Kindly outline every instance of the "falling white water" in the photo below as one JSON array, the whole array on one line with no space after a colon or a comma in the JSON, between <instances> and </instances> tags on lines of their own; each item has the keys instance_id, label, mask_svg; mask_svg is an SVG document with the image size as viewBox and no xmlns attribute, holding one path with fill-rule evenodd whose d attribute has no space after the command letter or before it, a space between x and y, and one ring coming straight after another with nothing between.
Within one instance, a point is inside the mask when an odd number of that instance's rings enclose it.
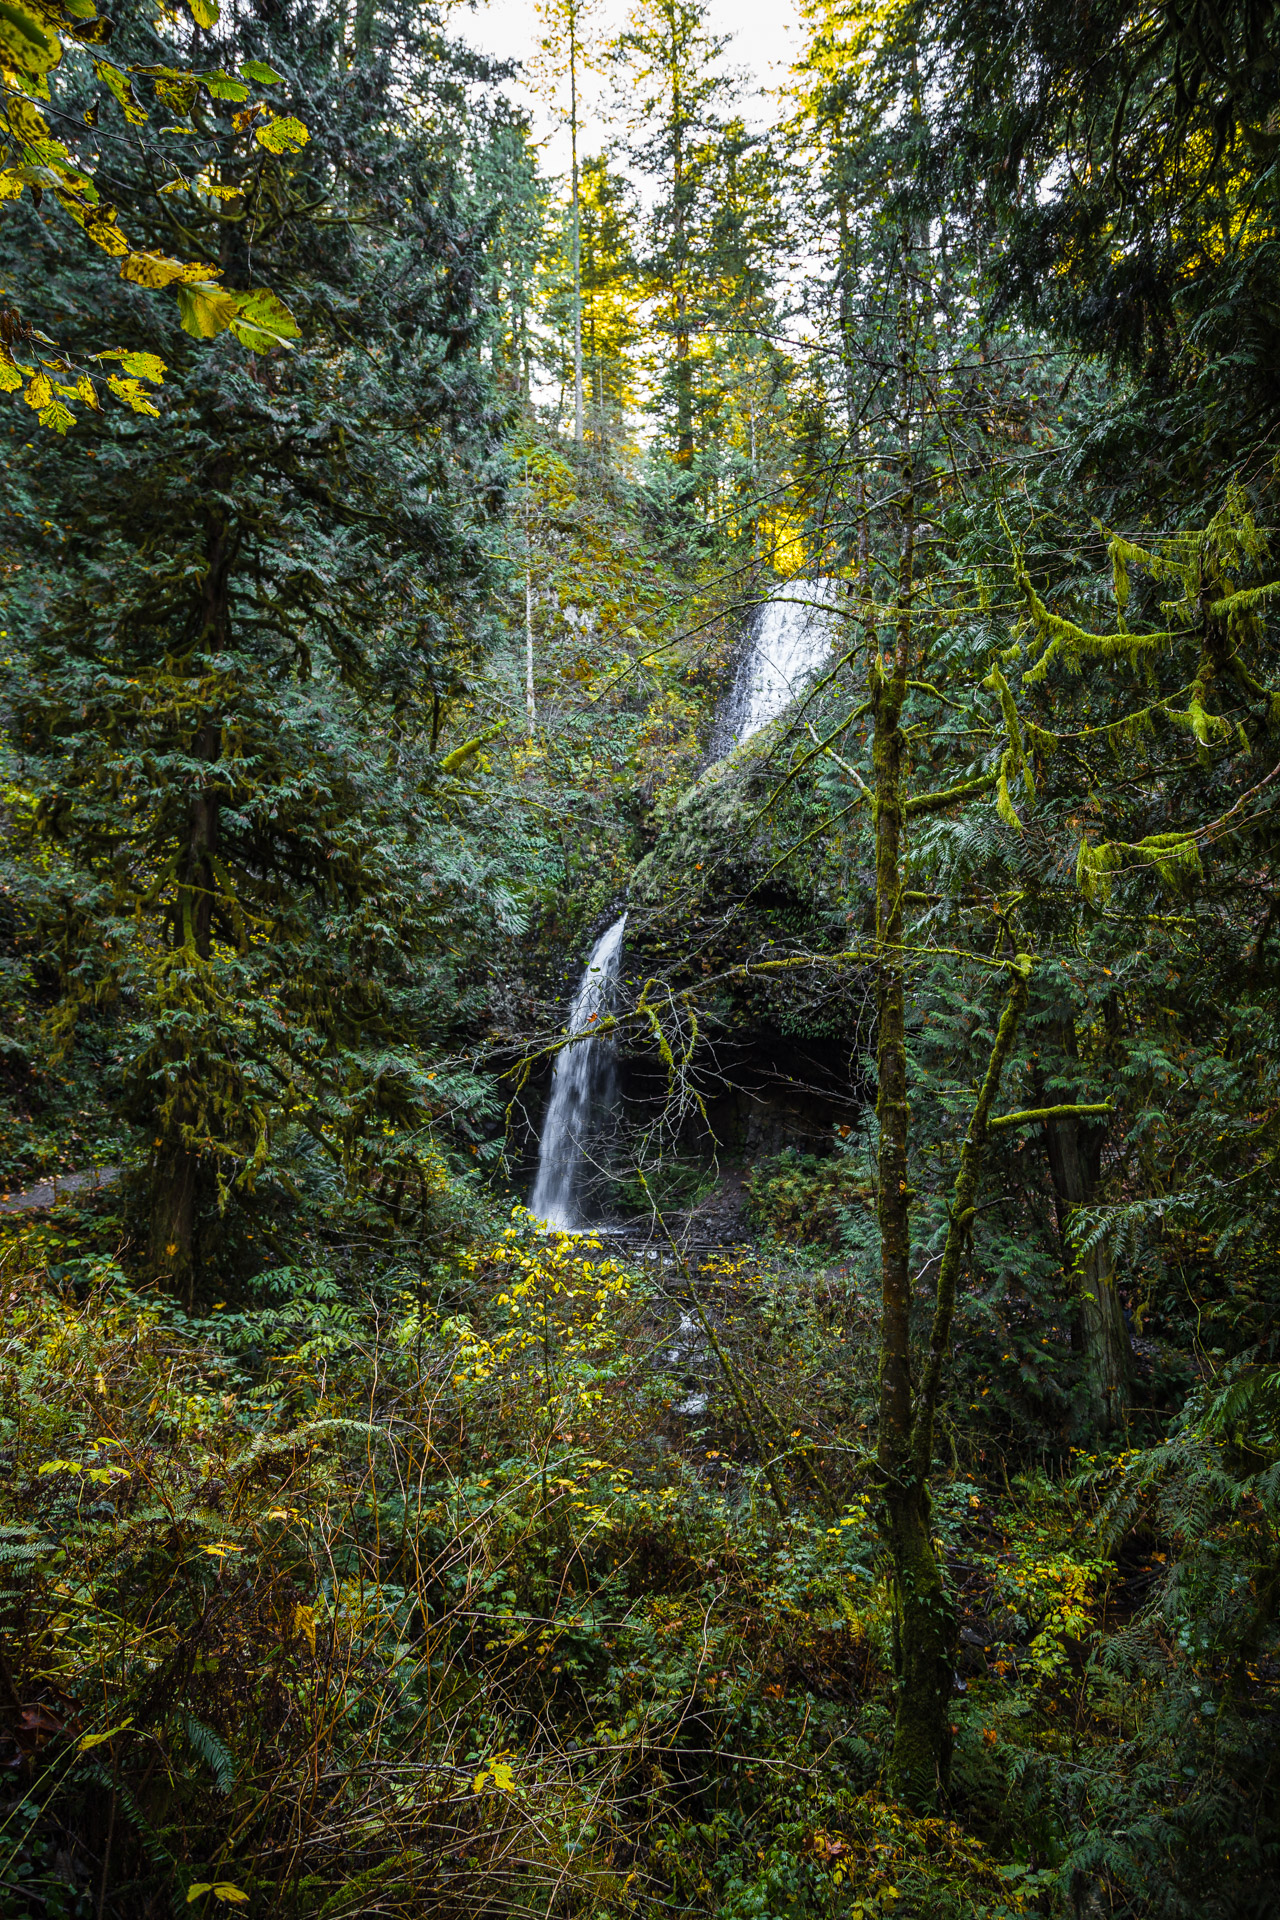
<instances>
[{"instance_id":1,"label":"falling white water","mask_svg":"<svg viewBox=\"0 0 1280 1920\"><path fill-rule=\"evenodd\" d=\"M784 711L819 671L830 651L836 625L836 590L832 582L799 580L780 585L758 611L749 647L745 650L718 730L720 751L726 753L755 734Z\"/></svg>"},{"instance_id":2,"label":"falling white water","mask_svg":"<svg viewBox=\"0 0 1280 1920\"><path fill-rule=\"evenodd\" d=\"M589 1157L591 1142L613 1097L617 1061L611 1039L587 1035L561 1048L556 1057L549 1100L540 1138L537 1173L529 1206L534 1217L564 1232L578 1228L577 1191ZM570 1010L567 1031L582 1034L609 1012L620 963L623 935L627 917L625 913L607 929L593 948Z\"/></svg>"}]
</instances>

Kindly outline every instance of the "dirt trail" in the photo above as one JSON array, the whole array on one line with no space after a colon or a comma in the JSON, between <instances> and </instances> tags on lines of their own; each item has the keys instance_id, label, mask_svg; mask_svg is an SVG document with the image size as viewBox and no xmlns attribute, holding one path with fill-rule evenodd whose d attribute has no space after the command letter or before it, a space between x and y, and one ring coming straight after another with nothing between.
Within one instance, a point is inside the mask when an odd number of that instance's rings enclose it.
<instances>
[{"instance_id":1,"label":"dirt trail","mask_svg":"<svg viewBox=\"0 0 1280 1920\"><path fill-rule=\"evenodd\" d=\"M86 1189L98 1189L114 1184L121 1170L114 1166L104 1166L84 1171L54 1174L18 1194L0 1190L0 1214L51 1208L60 1199Z\"/></svg>"}]
</instances>

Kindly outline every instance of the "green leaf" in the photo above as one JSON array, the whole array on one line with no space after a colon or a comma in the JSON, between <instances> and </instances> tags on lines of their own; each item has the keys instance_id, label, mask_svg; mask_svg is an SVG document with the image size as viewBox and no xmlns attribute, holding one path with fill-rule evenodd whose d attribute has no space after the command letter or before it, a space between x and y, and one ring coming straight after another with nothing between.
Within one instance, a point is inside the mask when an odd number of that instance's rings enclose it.
<instances>
[{"instance_id":1,"label":"green leaf","mask_svg":"<svg viewBox=\"0 0 1280 1920\"><path fill-rule=\"evenodd\" d=\"M239 72L246 79L264 85L280 84L283 77L264 62L253 60L242 62Z\"/></svg>"},{"instance_id":2,"label":"green leaf","mask_svg":"<svg viewBox=\"0 0 1280 1920\"><path fill-rule=\"evenodd\" d=\"M236 102L248 99L249 87L223 70L216 70L199 76L201 83L213 98Z\"/></svg>"},{"instance_id":3,"label":"green leaf","mask_svg":"<svg viewBox=\"0 0 1280 1920\"><path fill-rule=\"evenodd\" d=\"M287 308L276 295L265 289L258 289L240 297L238 314L230 322L231 329L244 346L256 351L265 351L276 345L283 345L299 334L299 327Z\"/></svg>"},{"instance_id":4,"label":"green leaf","mask_svg":"<svg viewBox=\"0 0 1280 1920\"><path fill-rule=\"evenodd\" d=\"M188 0L190 11L197 24L206 29L214 27L219 18L220 10L216 0Z\"/></svg>"},{"instance_id":5,"label":"green leaf","mask_svg":"<svg viewBox=\"0 0 1280 1920\"><path fill-rule=\"evenodd\" d=\"M273 118L264 125L255 128L255 138L260 145L270 152L281 154L297 152L309 141L309 133L304 124L294 116L282 116Z\"/></svg>"}]
</instances>

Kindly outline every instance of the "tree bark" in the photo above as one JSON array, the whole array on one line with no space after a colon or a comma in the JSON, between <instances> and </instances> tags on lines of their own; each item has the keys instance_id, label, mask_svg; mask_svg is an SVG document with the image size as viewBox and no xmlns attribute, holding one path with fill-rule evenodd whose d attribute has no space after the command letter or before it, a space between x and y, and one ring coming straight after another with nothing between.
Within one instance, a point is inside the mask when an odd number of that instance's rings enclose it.
<instances>
[{"instance_id":1,"label":"tree bark","mask_svg":"<svg viewBox=\"0 0 1280 1920\"><path fill-rule=\"evenodd\" d=\"M167 1281L191 1308L194 1296L195 1239L203 1182L202 1158L191 1142L200 1108L188 1059L169 1059L170 1093L163 1107L154 1170L149 1258L152 1274ZM189 753L207 769L190 793L173 920L173 943L188 974L198 973L211 959L221 795L214 769L221 755L221 726L212 714L205 714L194 731ZM199 636L193 651L192 672L202 672L204 654L224 648L229 632L229 578L234 542L224 509L210 512ZM220 491L229 481L223 462L211 474L212 486ZM180 980L182 968L170 978Z\"/></svg>"},{"instance_id":2,"label":"tree bark","mask_svg":"<svg viewBox=\"0 0 1280 1920\"><path fill-rule=\"evenodd\" d=\"M579 173L577 151L577 4L571 0L568 17L569 44L572 220L572 245L575 443L581 447L584 439L583 351L582 338L581 244Z\"/></svg>"},{"instance_id":3,"label":"tree bark","mask_svg":"<svg viewBox=\"0 0 1280 1920\"><path fill-rule=\"evenodd\" d=\"M693 465L694 447L692 374L688 317L687 261L685 211L685 178L681 91L673 55L672 85L673 169L673 233L675 260L675 329L677 428L677 464L688 471Z\"/></svg>"},{"instance_id":4,"label":"tree bark","mask_svg":"<svg viewBox=\"0 0 1280 1920\"><path fill-rule=\"evenodd\" d=\"M1078 1207L1091 1205L1097 1196L1103 1128L1064 1115L1046 1122L1046 1148L1054 1190L1062 1261L1073 1298L1072 1337L1081 1364L1080 1397L1076 1424L1078 1438L1106 1438L1123 1426L1127 1412L1131 1353L1109 1249L1104 1239L1083 1255L1073 1248L1073 1217ZM1074 1020L1065 1020L1054 1035L1069 1060L1078 1063L1079 1053Z\"/></svg>"},{"instance_id":5,"label":"tree bark","mask_svg":"<svg viewBox=\"0 0 1280 1920\"><path fill-rule=\"evenodd\" d=\"M909 453L904 459L898 619L891 656L878 650L870 669L876 895L877 1010L878 1219L881 1241L881 1326L878 1464L882 1498L881 1525L893 1562L896 1606L897 1707L891 1779L894 1791L916 1804L932 1800L946 1775L949 1723L937 1717L941 1644L947 1637L945 1598L930 1535L928 1489L912 1475L912 1395L910 1371L910 1189L908 1179L908 1110L904 1001L902 830L905 739L900 726L911 642L914 547L914 475Z\"/></svg>"},{"instance_id":6,"label":"tree bark","mask_svg":"<svg viewBox=\"0 0 1280 1920\"><path fill-rule=\"evenodd\" d=\"M876 900L878 1181L877 1208L881 1242L881 1336L878 1453L880 1521L894 1570L896 1695L894 1737L888 1777L891 1793L914 1807L927 1811L947 1785L951 1756L950 1701L954 1669L955 1617L932 1537L930 1487L934 1426L950 1335L962 1247L970 1224L991 1108L1026 999L1028 963L1020 959L962 1149L935 1299L930 1345L918 1394L913 1392L911 1369L910 1182L903 920L906 744L901 721L914 645L914 575L917 478L910 448L911 396L905 276L900 349L903 454L897 608L891 655L877 647L870 666Z\"/></svg>"}]
</instances>

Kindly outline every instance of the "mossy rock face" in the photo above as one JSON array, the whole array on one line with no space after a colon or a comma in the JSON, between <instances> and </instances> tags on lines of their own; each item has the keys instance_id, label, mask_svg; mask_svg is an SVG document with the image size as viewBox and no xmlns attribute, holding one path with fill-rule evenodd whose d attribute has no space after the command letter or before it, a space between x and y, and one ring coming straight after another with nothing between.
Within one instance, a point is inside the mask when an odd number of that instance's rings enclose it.
<instances>
[{"instance_id":1,"label":"mossy rock face","mask_svg":"<svg viewBox=\"0 0 1280 1920\"><path fill-rule=\"evenodd\" d=\"M634 872L630 892L623 996L634 1000L646 978L656 977L678 992L706 983L695 1004L701 1041L692 1063L703 1068L702 1090L720 1115L712 1130L733 1135L750 1151L778 1151L791 1141L821 1152L833 1119L863 1100L859 1059L868 1039L866 981L852 968L751 969L758 964L841 950L849 941L851 903L845 876L833 864L829 837L820 832L823 805L805 774L778 794L787 762L784 717L708 769L668 815L655 847ZM628 1098L656 1097L664 1077L654 1044L638 1035L623 1046Z\"/></svg>"},{"instance_id":2,"label":"mossy rock face","mask_svg":"<svg viewBox=\"0 0 1280 1920\"><path fill-rule=\"evenodd\" d=\"M786 722L779 720L706 770L670 814L655 847L637 867L631 882L627 937L628 973L642 977L652 972L679 988L758 962L839 949L847 943L851 906L844 874L837 870L821 832L801 845L823 819L821 805L805 775L778 796L786 754L775 754ZM799 969L728 980L709 989L705 1007L718 1023L734 1029L762 1024L799 1037L850 1032L849 977L826 984L814 970Z\"/></svg>"}]
</instances>

